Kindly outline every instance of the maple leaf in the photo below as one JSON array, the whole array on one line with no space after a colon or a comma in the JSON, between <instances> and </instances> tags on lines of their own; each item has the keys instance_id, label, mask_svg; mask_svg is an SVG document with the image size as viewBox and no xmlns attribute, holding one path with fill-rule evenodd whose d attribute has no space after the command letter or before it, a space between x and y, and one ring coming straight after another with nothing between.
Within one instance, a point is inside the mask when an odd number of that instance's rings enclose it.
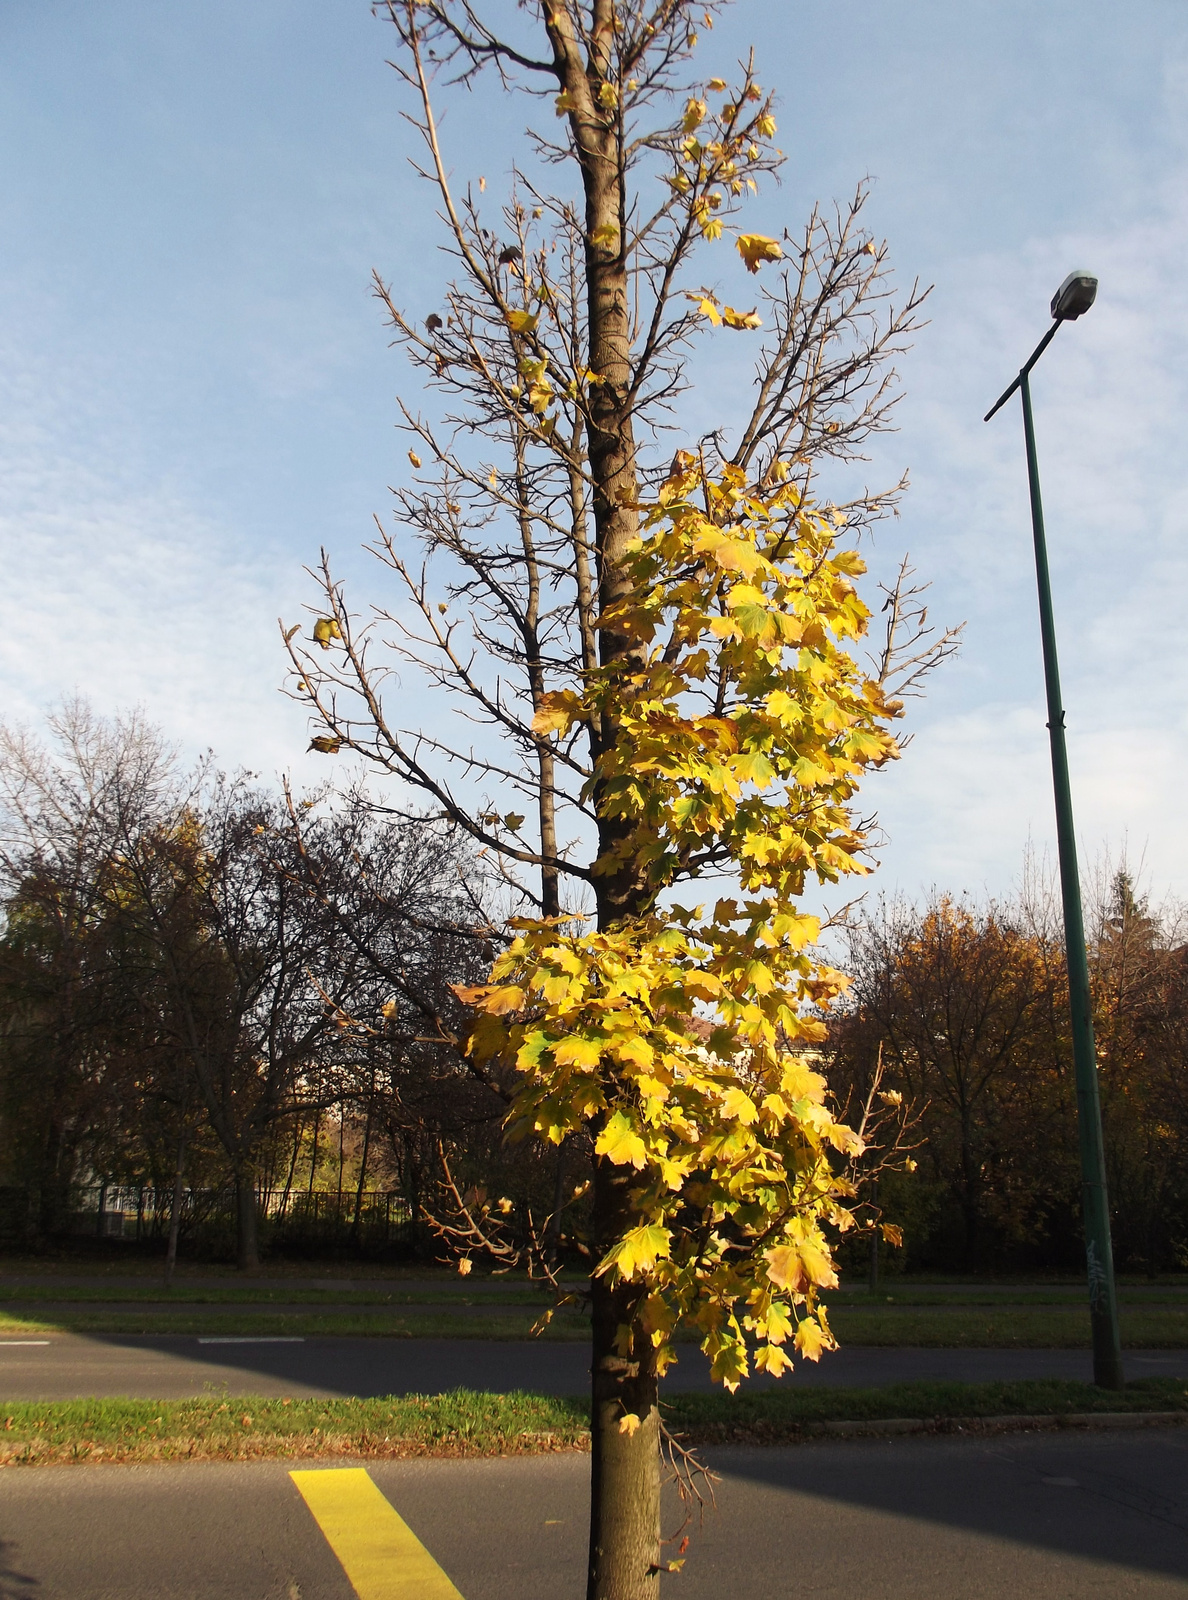
<instances>
[{"instance_id":1,"label":"maple leaf","mask_svg":"<svg viewBox=\"0 0 1188 1600\"><path fill-rule=\"evenodd\" d=\"M582 709L581 698L572 691L555 691L542 696L532 722L532 731L540 735L554 732L567 732L572 723L578 719Z\"/></svg>"},{"instance_id":2,"label":"maple leaf","mask_svg":"<svg viewBox=\"0 0 1188 1600\"><path fill-rule=\"evenodd\" d=\"M601 1059L602 1041L581 1036L572 1036L555 1044L553 1052L555 1062L560 1066L596 1067Z\"/></svg>"},{"instance_id":3,"label":"maple leaf","mask_svg":"<svg viewBox=\"0 0 1188 1600\"><path fill-rule=\"evenodd\" d=\"M815 1318L806 1317L798 1324L794 1342L796 1349L807 1359L818 1363L823 1350L834 1348L834 1340L825 1333Z\"/></svg>"},{"instance_id":4,"label":"maple leaf","mask_svg":"<svg viewBox=\"0 0 1188 1600\"><path fill-rule=\"evenodd\" d=\"M727 327L737 330L751 330L760 328L763 323L755 308L748 312L739 312L729 306L722 306L721 320Z\"/></svg>"},{"instance_id":5,"label":"maple leaf","mask_svg":"<svg viewBox=\"0 0 1188 1600\"><path fill-rule=\"evenodd\" d=\"M784 1371L792 1369L793 1363L786 1353L776 1345L770 1343L759 1347L756 1351L754 1359L756 1370L765 1371L772 1377L779 1378Z\"/></svg>"},{"instance_id":6,"label":"maple leaf","mask_svg":"<svg viewBox=\"0 0 1188 1600\"><path fill-rule=\"evenodd\" d=\"M698 294L691 292L687 292L687 298L694 302L697 310L715 326L720 326L723 321L723 315L715 298L707 293Z\"/></svg>"},{"instance_id":7,"label":"maple leaf","mask_svg":"<svg viewBox=\"0 0 1188 1600\"><path fill-rule=\"evenodd\" d=\"M654 1224L635 1227L627 1231L619 1242L606 1255L597 1270L600 1276L613 1269L626 1280L650 1272L659 1260L669 1257L672 1233L667 1228Z\"/></svg>"},{"instance_id":8,"label":"maple leaf","mask_svg":"<svg viewBox=\"0 0 1188 1600\"><path fill-rule=\"evenodd\" d=\"M747 1125L754 1123L758 1117L758 1111L751 1097L742 1088L731 1088L722 1097L722 1113L724 1117L737 1120Z\"/></svg>"},{"instance_id":9,"label":"maple leaf","mask_svg":"<svg viewBox=\"0 0 1188 1600\"><path fill-rule=\"evenodd\" d=\"M736 243L747 269L752 274L757 273L763 263L776 261L782 258L783 254L780 244L774 239L758 234L739 234Z\"/></svg>"},{"instance_id":10,"label":"maple leaf","mask_svg":"<svg viewBox=\"0 0 1188 1600\"><path fill-rule=\"evenodd\" d=\"M707 105L705 101L692 97L687 103L681 125L682 131L687 134L692 133L704 119L707 113Z\"/></svg>"},{"instance_id":11,"label":"maple leaf","mask_svg":"<svg viewBox=\"0 0 1188 1600\"><path fill-rule=\"evenodd\" d=\"M639 1170L647 1165L647 1148L630 1118L620 1111L611 1117L595 1143L595 1154L605 1156L615 1165L630 1165Z\"/></svg>"}]
</instances>

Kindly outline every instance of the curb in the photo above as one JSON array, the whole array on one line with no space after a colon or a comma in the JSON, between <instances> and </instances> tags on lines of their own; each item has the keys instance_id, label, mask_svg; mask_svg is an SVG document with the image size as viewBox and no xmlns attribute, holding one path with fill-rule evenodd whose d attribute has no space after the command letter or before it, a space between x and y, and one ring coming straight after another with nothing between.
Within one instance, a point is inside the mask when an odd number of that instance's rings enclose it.
<instances>
[{"instance_id":1,"label":"curb","mask_svg":"<svg viewBox=\"0 0 1188 1600\"><path fill-rule=\"evenodd\" d=\"M1188 1425L1188 1411L1161 1412L1083 1413L1020 1415L960 1418L903 1418L823 1421L804 1425L802 1435L820 1437L867 1437L954 1433L991 1433L1032 1430L1052 1430L1064 1428L1116 1429Z\"/></svg>"}]
</instances>

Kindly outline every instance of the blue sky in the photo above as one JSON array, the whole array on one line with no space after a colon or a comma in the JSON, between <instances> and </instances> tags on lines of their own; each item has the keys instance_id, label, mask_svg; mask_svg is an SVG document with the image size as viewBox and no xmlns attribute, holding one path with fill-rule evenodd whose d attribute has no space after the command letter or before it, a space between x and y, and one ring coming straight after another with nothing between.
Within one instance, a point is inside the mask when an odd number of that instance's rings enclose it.
<instances>
[{"instance_id":1,"label":"blue sky","mask_svg":"<svg viewBox=\"0 0 1188 1600\"><path fill-rule=\"evenodd\" d=\"M362 0L205 0L201 7L162 7L157 0L4 0L0 13L0 522L7 582L0 657L7 714L31 719L76 687L106 711L138 702L183 745L265 773L321 778L300 711L279 696L278 613L295 620L309 591L300 571L327 544L360 598L377 584L358 548L404 464L394 396L414 392L367 289L377 266L412 308L431 304L439 277L429 203L405 164L412 143L386 56L391 38ZM899 431L879 441L870 481L913 475L901 518L879 534L877 564L909 548L943 621L968 619L966 648L915 713L916 738L902 762L872 787L887 833L883 886L1002 892L1015 880L1028 839L1042 852L1053 834L1019 417L1013 406L985 427L980 418L1044 329L1050 292L1073 265L1101 276L1098 306L1055 340L1034 383L1079 824L1085 854L1128 845L1156 889L1188 894L1188 840L1179 818L1188 784L1188 556L1188 340L1188 15L1180 0L937 3L933 0L739 0L706 42L706 76L756 42L762 80L781 94L780 135L790 162L763 215L795 227L814 199L844 198L864 175L875 179L872 217L902 276L935 283L929 325L906 360ZM485 175L496 200L526 107L487 91L452 106L444 136L459 175Z\"/></svg>"}]
</instances>

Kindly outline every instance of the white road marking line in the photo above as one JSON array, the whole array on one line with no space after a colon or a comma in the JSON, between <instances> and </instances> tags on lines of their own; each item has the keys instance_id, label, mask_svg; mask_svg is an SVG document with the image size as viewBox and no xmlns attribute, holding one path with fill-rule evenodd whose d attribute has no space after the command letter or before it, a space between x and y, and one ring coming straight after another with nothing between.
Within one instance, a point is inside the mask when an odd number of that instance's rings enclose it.
<instances>
[{"instance_id":1,"label":"white road marking line","mask_svg":"<svg viewBox=\"0 0 1188 1600\"><path fill-rule=\"evenodd\" d=\"M209 1337L198 1337L197 1342L205 1345L250 1344L296 1343L305 1342L304 1336L213 1336Z\"/></svg>"},{"instance_id":2,"label":"white road marking line","mask_svg":"<svg viewBox=\"0 0 1188 1600\"><path fill-rule=\"evenodd\" d=\"M52 1342L47 1339L40 1339L36 1340L0 1340L0 1346L47 1346Z\"/></svg>"}]
</instances>

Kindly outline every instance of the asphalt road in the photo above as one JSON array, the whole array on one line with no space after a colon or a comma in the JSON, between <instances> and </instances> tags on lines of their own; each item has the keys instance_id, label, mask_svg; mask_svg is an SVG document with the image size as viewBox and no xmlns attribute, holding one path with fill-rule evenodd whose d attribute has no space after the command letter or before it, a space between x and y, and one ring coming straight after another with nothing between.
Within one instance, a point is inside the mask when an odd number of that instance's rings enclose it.
<instances>
[{"instance_id":1,"label":"asphalt road","mask_svg":"<svg viewBox=\"0 0 1188 1600\"><path fill-rule=\"evenodd\" d=\"M584 1394L588 1385L588 1350L582 1343L364 1338L318 1338L277 1342L247 1338L205 1343L194 1337L86 1335L55 1334L35 1343L0 1340L0 1400L56 1400L93 1397L185 1398L214 1389L232 1394L326 1397L444 1392L459 1387L499 1392L519 1389L548 1394ZM853 1387L922 1380L985 1381L1054 1377L1091 1379L1091 1359L1088 1351L916 1349L847 1347L823 1357L820 1364L798 1363L796 1384ZM1127 1352L1127 1376L1188 1376L1188 1351ZM665 1383L674 1392L710 1389L707 1363L694 1347L686 1347Z\"/></svg>"},{"instance_id":2,"label":"asphalt road","mask_svg":"<svg viewBox=\"0 0 1188 1600\"><path fill-rule=\"evenodd\" d=\"M693 1536L684 1571L661 1589L684 1600L781 1600L792 1595L886 1600L1153 1600L1188 1596L1188 1436L1171 1429L1115 1434L1001 1436L991 1440L941 1440L807 1445L791 1449L717 1451L718 1507ZM0 1600L352 1600L352 1589L283 1465L272 1464L8 1469L0 1477ZM369 1464L374 1481L468 1600L581 1600L589 1458L569 1455L498 1460Z\"/></svg>"}]
</instances>

